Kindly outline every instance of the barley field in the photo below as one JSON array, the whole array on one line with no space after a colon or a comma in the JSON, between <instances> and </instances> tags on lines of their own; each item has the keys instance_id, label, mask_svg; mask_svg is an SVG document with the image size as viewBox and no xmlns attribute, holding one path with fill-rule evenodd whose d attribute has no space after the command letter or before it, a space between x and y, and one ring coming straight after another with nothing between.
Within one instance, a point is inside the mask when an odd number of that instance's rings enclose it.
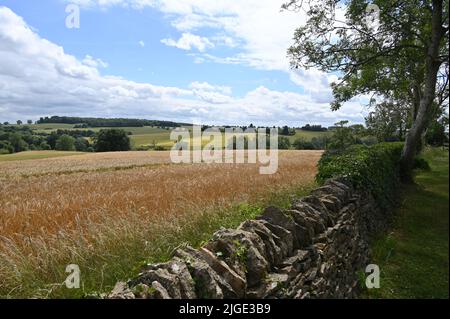
<instances>
[{"instance_id":1,"label":"barley field","mask_svg":"<svg viewBox=\"0 0 450 319\"><path fill-rule=\"evenodd\" d=\"M57 152L58 156L53 156L53 152L44 151L43 154L50 154L44 158L33 161L29 160L25 161L21 160L15 161L0 161L0 178L6 178L27 177L45 175L52 175L76 173L85 173L95 171L102 171L123 169L150 166L157 164L166 164L170 163L170 152L128 152L106 153L86 153ZM21 159L29 157L31 155L21 155ZM38 153L43 152L33 152L33 154ZM27 154L32 152L23 152ZM65 153L66 157L61 155ZM11 155L2 155L6 157Z\"/></svg>"},{"instance_id":2,"label":"barley field","mask_svg":"<svg viewBox=\"0 0 450 319\"><path fill-rule=\"evenodd\" d=\"M292 195L299 191L305 191L313 186L317 163L322 153L318 151L280 151L278 172L273 175L259 175L259 164L170 164L169 152L133 152L77 155L44 159L0 162L0 296L5 297L79 297L94 290L100 292L110 288L116 280L128 278L144 261L165 259L176 246L188 242L193 245L198 244L221 226L231 226L258 213L262 203L266 204L287 194ZM62 284L66 277L65 268L69 264L78 264L82 270L83 287L78 291L68 291Z\"/></svg>"},{"instance_id":3,"label":"barley field","mask_svg":"<svg viewBox=\"0 0 450 319\"><path fill-rule=\"evenodd\" d=\"M17 153L2 155L0 157L0 162L13 161L20 161L36 159L41 159L59 157L66 157L72 155L79 155L83 154L79 152L55 151L51 150L53 151L29 151Z\"/></svg>"}]
</instances>

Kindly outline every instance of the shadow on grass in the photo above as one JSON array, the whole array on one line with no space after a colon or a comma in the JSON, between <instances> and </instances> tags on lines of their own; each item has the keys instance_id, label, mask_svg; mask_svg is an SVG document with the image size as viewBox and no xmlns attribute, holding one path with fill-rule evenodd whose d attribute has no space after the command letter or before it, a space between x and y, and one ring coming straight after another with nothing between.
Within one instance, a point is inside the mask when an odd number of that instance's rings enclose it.
<instances>
[{"instance_id":1,"label":"shadow on grass","mask_svg":"<svg viewBox=\"0 0 450 319\"><path fill-rule=\"evenodd\" d=\"M398 209L393 229L389 233L374 241L372 246L373 252L373 263L379 264L381 272L381 288L367 291L364 297L375 298L448 298L449 259L448 254L449 232L449 218L448 153L434 151L430 154L425 154L432 167L432 171L419 171L416 176L416 184L406 186L402 192L402 206Z\"/></svg>"}]
</instances>

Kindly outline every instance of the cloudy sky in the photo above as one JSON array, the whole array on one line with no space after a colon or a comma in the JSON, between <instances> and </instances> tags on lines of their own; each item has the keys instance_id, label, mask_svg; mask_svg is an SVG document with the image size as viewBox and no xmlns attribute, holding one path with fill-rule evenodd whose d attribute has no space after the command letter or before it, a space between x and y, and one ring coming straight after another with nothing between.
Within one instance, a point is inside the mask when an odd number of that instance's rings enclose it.
<instances>
[{"instance_id":1,"label":"cloudy sky","mask_svg":"<svg viewBox=\"0 0 450 319\"><path fill-rule=\"evenodd\" d=\"M305 21L305 17L298 13L280 11L283 0L53 0L0 0L0 121L35 120L42 116L59 115L163 119L190 122L194 120L209 124L302 125L308 123L330 125L343 118L357 124L363 122L366 111L363 98L353 100L338 112L330 112L331 94L329 84L338 78L333 74L325 74L315 70L290 70L286 52L291 43L294 30ZM66 26L68 4L76 4L80 10L80 28L70 28Z\"/></svg>"}]
</instances>

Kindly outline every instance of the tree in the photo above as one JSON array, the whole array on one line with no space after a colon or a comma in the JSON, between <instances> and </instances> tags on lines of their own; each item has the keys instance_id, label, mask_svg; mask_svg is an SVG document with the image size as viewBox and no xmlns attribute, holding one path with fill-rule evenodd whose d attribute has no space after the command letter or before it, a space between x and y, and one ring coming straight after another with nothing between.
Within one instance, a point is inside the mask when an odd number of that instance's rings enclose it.
<instances>
[{"instance_id":1,"label":"tree","mask_svg":"<svg viewBox=\"0 0 450 319\"><path fill-rule=\"evenodd\" d=\"M327 150L328 140L327 136L320 136L318 137L313 137L311 140L312 146L313 144L314 149L319 150Z\"/></svg>"},{"instance_id":2,"label":"tree","mask_svg":"<svg viewBox=\"0 0 450 319\"><path fill-rule=\"evenodd\" d=\"M286 137L279 137L278 144L278 149L285 150L289 149L291 146L290 140Z\"/></svg>"},{"instance_id":3,"label":"tree","mask_svg":"<svg viewBox=\"0 0 450 319\"><path fill-rule=\"evenodd\" d=\"M352 131L352 132L356 139L360 138L366 135L367 135L367 129L363 126L365 125L359 124L353 124L355 125L350 125L349 127Z\"/></svg>"},{"instance_id":4,"label":"tree","mask_svg":"<svg viewBox=\"0 0 450 319\"><path fill-rule=\"evenodd\" d=\"M442 146L450 141L447 133L447 129L449 124L449 119L448 114L443 114L440 118L432 122L425 136L426 143L435 146Z\"/></svg>"},{"instance_id":5,"label":"tree","mask_svg":"<svg viewBox=\"0 0 450 319\"><path fill-rule=\"evenodd\" d=\"M366 124L369 132L376 137L380 141L404 140L407 131L411 126L411 116L408 106L404 103L400 103L385 101L385 102L377 104L374 111L369 113L368 117L366 117Z\"/></svg>"},{"instance_id":6,"label":"tree","mask_svg":"<svg viewBox=\"0 0 450 319\"><path fill-rule=\"evenodd\" d=\"M97 152L105 152L124 151L128 151L131 149L131 145L130 138L124 130L118 129L110 129L106 130L101 130L95 138L94 141L94 147Z\"/></svg>"},{"instance_id":7,"label":"tree","mask_svg":"<svg viewBox=\"0 0 450 319\"><path fill-rule=\"evenodd\" d=\"M151 126L153 127L158 126L162 128L177 127L189 125L188 123L178 123L167 121L159 121L151 120L135 119L113 118L89 118L58 116L54 116L50 117L41 117L37 123L37 124L54 123L58 123L73 124L78 126L85 124L86 127L138 127Z\"/></svg>"},{"instance_id":8,"label":"tree","mask_svg":"<svg viewBox=\"0 0 450 319\"><path fill-rule=\"evenodd\" d=\"M56 132L52 132L51 134L47 136L47 142L53 150L56 149L56 144L59 137L59 136Z\"/></svg>"},{"instance_id":9,"label":"tree","mask_svg":"<svg viewBox=\"0 0 450 319\"><path fill-rule=\"evenodd\" d=\"M19 125L19 126L23 124L23 122L21 120L17 120L17 125Z\"/></svg>"},{"instance_id":10,"label":"tree","mask_svg":"<svg viewBox=\"0 0 450 319\"><path fill-rule=\"evenodd\" d=\"M9 140L10 144L15 152L20 152L28 150L28 145L23 139L21 135L17 133L14 133L10 135Z\"/></svg>"},{"instance_id":11,"label":"tree","mask_svg":"<svg viewBox=\"0 0 450 319\"><path fill-rule=\"evenodd\" d=\"M311 131L322 132L327 131L327 128L323 127L321 126L323 125L313 125L307 124L300 129L307 131Z\"/></svg>"},{"instance_id":12,"label":"tree","mask_svg":"<svg viewBox=\"0 0 450 319\"><path fill-rule=\"evenodd\" d=\"M61 151L75 151L75 140L74 138L70 136L65 134L65 135L60 136L56 142L55 149Z\"/></svg>"},{"instance_id":13,"label":"tree","mask_svg":"<svg viewBox=\"0 0 450 319\"><path fill-rule=\"evenodd\" d=\"M448 99L448 0L444 5L442 0L413 0L393 2L389 0L379 0L375 2L363 0L334 0L312 1L292 0L283 7L297 10L301 7L307 11L308 17L307 24L296 30L294 38L295 42L288 52L293 67L316 67L326 72L339 72L340 82L332 84L334 99L331 105L333 110L339 109L343 103L358 95L365 94L376 94L386 99L408 104L412 115L412 124L407 136L402 155L402 176L405 182L411 180L411 173L417 148L436 108ZM368 23L367 8L375 8L379 16L379 23ZM336 13L337 5L345 9L345 21L338 21Z\"/></svg>"},{"instance_id":14,"label":"tree","mask_svg":"<svg viewBox=\"0 0 450 319\"><path fill-rule=\"evenodd\" d=\"M14 149L13 147L9 141L4 141L0 140L0 154L7 154L14 153Z\"/></svg>"},{"instance_id":15,"label":"tree","mask_svg":"<svg viewBox=\"0 0 450 319\"><path fill-rule=\"evenodd\" d=\"M330 138L329 145L328 145L330 149L341 150L345 149L346 148L351 145L355 144L355 136L354 136L352 128L346 126L348 123L348 121L341 121L335 124L336 128L333 132L333 134Z\"/></svg>"},{"instance_id":16,"label":"tree","mask_svg":"<svg viewBox=\"0 0 450 319\"><path fill-rule=\"evenodd\" d=\"M87 150L89 147L90 146L88 141L84 138L80 137L76 139L74 144L76 151L81 152L87 152Z\"/></svg>"},{"instance_id":17,"label":"tree","mask_svg":"<svg viewBox=\"0 0 450 319\"><path fill-rule=\"evenodd\" d=\"M315 148L312 142L306 140L305 138L301 137L294 141L293 145L296 150L314 150Z\"/></svg>"},{"instance_id":18,"label":"tree","mask_svg":"<svg viewBox=\"0 0 450 319\"><path fill-rule=\"evenodd\" d=\"M289 128L288 126L284 126L282 129L281 133L279 134L286 136L288 136L290 133Z\"/></svg>"},{"instance_id":19,"label":"tree","mask_svg":"<svg viewBox=\"0 0 450 319\"><path fill-rule=\"evenodd\" d=\"M33 121L31 120L27 120L27 124L30 125L34 124L33 123Z\"/></svg>"},{"instance_id":20,"label":"tree","mask_svg":"<svg viewBox=\"0 0 450 319\"><path fill-rule=\"evenodd\" d=\"M50 145L46 142L42 142L39 146L40 149L43 150L51 150L51 149Z\"/></svg>"}]
</instances>

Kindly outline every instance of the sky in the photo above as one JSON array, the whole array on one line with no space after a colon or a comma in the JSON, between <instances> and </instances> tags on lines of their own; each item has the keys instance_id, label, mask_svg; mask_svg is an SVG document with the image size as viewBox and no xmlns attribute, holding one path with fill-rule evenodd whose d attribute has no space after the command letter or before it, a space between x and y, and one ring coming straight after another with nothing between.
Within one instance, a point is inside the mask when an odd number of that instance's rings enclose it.
<instances>
[{"instance_id":1,"label":"sky","mask_svg":"<svg viewBox=\"0 0 450 319\"><path fill-rule=\"evenodd\" d=\"M363 123L367 110L365 97L355 98L337 112L331 112L329 104L332 99L330 84L339 77L335 74L327 74L317 70L291 70L286 53L296 28L307 20L302 13L280 10L284 0L44 0L0 0L0 121L35 120L42 116L122 117L167 120L223 125L281 125L299 126L309 123L329 126L340 120L348 120L352 123ZM79 9L79 26L73 17Z\"/></svg>"}]
</instances>

